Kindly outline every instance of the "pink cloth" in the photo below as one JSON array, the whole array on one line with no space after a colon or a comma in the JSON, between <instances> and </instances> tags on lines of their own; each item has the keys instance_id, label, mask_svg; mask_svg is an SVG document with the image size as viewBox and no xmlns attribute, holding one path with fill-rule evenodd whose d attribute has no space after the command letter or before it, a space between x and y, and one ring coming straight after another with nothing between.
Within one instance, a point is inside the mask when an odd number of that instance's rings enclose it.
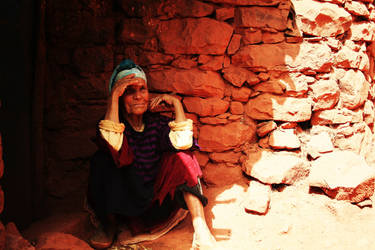
<instances>
[{"instance_id":1,"label":"pink cloth","mask_svg":"<svg viewBox=\"0 0 375 250\"><path fill-rule=\"evenodd\" d=\"M161 167L154 187L155 193L154 201L159 201L159 204L161 204L167 194L170 193L172 198L174 197L175 190L178 186L186 183L188 187L192 187L198 184L198 177L202 177L202 172L200 168L199 164L193 152L189 151L185 151L181 152L175 152L165 153L161 161Z\"/></svg>"},{"instance_id":2,"label":"pink cloth","mask_svg":"<svg viewBox=\"0 0 375 250\"><path fill-rule=\"evenodd\" d=\"M114 161L115 165L119 168L123 167L124 166L129 165L133 162L134 158L134 155L130 148L126 137L123 138L122 146L119 151L117 151L103 138L99 135L98 135L92 140L97 144L98 148L99 148L110 153Z\"/></svg>"}]
</instances>

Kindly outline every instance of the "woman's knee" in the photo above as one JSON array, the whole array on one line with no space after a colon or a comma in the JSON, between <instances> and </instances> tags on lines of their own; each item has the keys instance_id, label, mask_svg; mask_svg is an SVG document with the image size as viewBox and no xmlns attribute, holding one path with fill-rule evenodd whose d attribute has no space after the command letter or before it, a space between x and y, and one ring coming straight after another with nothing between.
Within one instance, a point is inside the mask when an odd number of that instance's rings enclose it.
<instances>
[{"instance_id":1,"label":"woman's knee","mask_svg":"<svg viewBox=\"0 0 375 250\"><path fill-rule=\"evenodd\" d=\"M164 160L164 161L168 162L173 163L173 165L189 166L193 165L198 164L198 163L194 154L190 151L180 151L178 152L174 152L168 153L163 156Z\"/></svg>"}]
</instances>

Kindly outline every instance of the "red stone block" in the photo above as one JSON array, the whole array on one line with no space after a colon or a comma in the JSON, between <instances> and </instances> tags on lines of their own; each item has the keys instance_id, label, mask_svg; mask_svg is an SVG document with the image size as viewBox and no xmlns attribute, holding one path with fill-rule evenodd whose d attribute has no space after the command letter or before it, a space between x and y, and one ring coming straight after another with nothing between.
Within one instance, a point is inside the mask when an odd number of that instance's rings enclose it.
<instances>
[{"instance_id":1,"label":"red stone block","mask_svg":"<svg viewBox=\"0 0 375 250\"><path fill-rule=\"evenodd\" d=\"M234 54L239 48L241 44L241 40L242 36L238 34L234 34L227 49L227 53L230 55Z\"/></svg>"},{"instance_id":2,"label":"red stone block","mask_svg":"<svg viewBox=\"0 0 375 250\"><path fill-rule=\"evenodd\" d=\"M150 90L163 91L163 92L168 91L175 92L180 94L192 96L209 97L217 97L222 98L224 95L225 83L221 76L216 72L208 71L204 71L197 69L184 70L176 69L166 69L164 70L157 70L149 72L150 84Z\"/></svg>"},{"instance_id":3,"label":"red stone block","mask_svg":"<svg viewBox=\"0 0 375 250\"><path fill-rule=\"evenodd\" d=\"M189 113L185 113L185 115L187 119L191 119L195 125L198 121L198 118L196 114Z\"/></svg>"},{"instance_id":4,"label":"red stone block","mask_svg":"<svg viewBox=\"0 0 375 250\"><path fill-rule=\"evenodd\" d=\"M209 159L208 155L205 153L198 151L194 151L194 154L196 157L200 166L203 167L208 163Z\"/></svg>"},{"instance_id":5,"label":"red stone block","mask_svg":"<svg viewBox=\"0 0 375 250\"><path fill-rule=\"evenodd\" d=\"M184 19L175 19L167 21L163 21L159 24L157 32L161 47L165 53L172 54L203 54L220 55L224 54L233 32L233 28L229 24L208 18L188 18Z\"/></svg>"},{"instance_id":6,"label":"red stone block","mask_svg":"<svg viewBox=\"0 0 375 250\"><path fill-rule=\"evenodd\" d=\"M232 90L232 98L234 101L247 102L249 99L251 92L252 92L250 88L246 87L239 88L233 87Z\"/></svg>"},{"instance_id":7,"label":"red stone block","mask_svg":"<svg viewBox=\"0 0 375 250\"><path fill-rule=\"evenodd\" d=\"M227 151L227 152L216 153L216 152L210 154L209 157L212 161L219 163L224 163L222 162L229 163L238 163L239 161L240 156L241 158L242 153L240 152Z\"/></svg>"},{"instance_id":8,"label":"red stone block","mask_svg":"<svg viewBox=\"0 0 375 250\"><path fill-rule=\"evenodd\" d=\"M229 67L231 63L231 60L229 56L224 56L224 60L223 65L224 68Z\"/></svg>"},{"instance_id":9,"label":"red stone block","mask_svg":"<svg viewBox=\"0 0 375 250\"><path fill-rule=\"evenodd\" d=\"M196 58L191 58L187 56L179 56L179 57L175 59L172 63L172 67L173 66L177 68L186 69L190 69L197 66L198 62L197 64Z\"/></svg>"},{"instance_id":10,"label":"red stone block","mask_svg":"<svg viewBox=\"0 0 375 250\"><path fill-rule=\"evenodd\" d=\"M216 19L221 21L225 21L226 20L234 17L234 8L232 7L223 7L225 8L220 8L216 9Z\"/></svg>"},{"instance_id":11,"label":"red stone block","mask_svg":"<svg viewBox=\"0 0 375 250\"><path fill-rule=\"evenodd\" d=\"M228 122L228 120L226 119L224 119L216 117L202 117L199 119L202 124L219 125L227 124Z\"/></svg>"},{"instance_id":12,"label":"red stone block","mask_svg":"<svg viewBox=\"0 0 375 250\"><path fill-rule=\"evenodd\" d=\"M303 37L291 37L287 36L286 38L285 36L285 41L288 43L301 43L303 41Z\"/></svg>"},{"instance_id":13,"label":"red stone block","mask_svg":"<svg viewBox=\"0 0 375 250\"><path fill-rule=\"evenodd\" d=\"M139 55L139 59L138 63L143 66L144 65L163 64L170 64L173 59L173 56L169 55L166 55L162 53L156 52L152 52L141 50L140 54Z\"/></svg>"},{"instance_id":14,"label":"red stone block","mask_svg":"<svg viewBox=\"0 0 375 250\"><path fill-rule=\"evenodd\" d=\"M163 8L159 8L159 10L162 9L164 13L160 13L166 15L169 17L173 16L186 17L202 17L210 15L214 12L214 6L211 4L205 3L201 1L191 0L170 0L165 2Z\"/></svg>"},{"instance_id":15,"label":"red stone block","mask_svg":"<svg viewBox=\"0 0 375 250\"><path fill-rule=\"evenodd\" d=\"M244 107L242 103L240 102L231 102L230 108L230 112L233 114L237 115L238 114L243 114L244 112Z\"/></svg>"},{"instance_id":16,"label":"red stone block","mask_svg":"<svg viewBox=\"0 0 375 250\"><path fill-rule=\"evenodd\" d=\"M258 29L259 30L250 30L246 29L246 30L241 31L241 33L243 37L242 41L244 45L249 44L257 44L262 42L262 31Z\"/></svg>"},{"instance_id":17,"label":"red stone block","mask_svg":"<svg viewBox=\"0 0 375 250\"><path fill-rule=\"evenodd\" d=\"M205 125L200 128L200 135L198 141L202 151L211 152L220 152L232 149L237 147L245 143L245 142L254 141L256 137L256 127L246 125L240 122L233 122L223 126L219 126Z\"/></svg>"},{"instance_id":18,"label":"red stone block","mask_svg":"<svg viewBox=\"0 0 375 250\"><path fill-rule=\"evenodd\" d=\"M206 62L199 66L200 69L204 70L208 70L215 71L219 70L223 68L224 58L224 56L208 56L207 55L208 59ZM204 56L206 55L201 55ZM200 60L199 61L200 63Z\"/></svg>"},{"instance_id":19,"label":"red stone block","mask_svg":"<svg viewBox=\"0 0 375 250\"><path fill-rule=\"evenodd\" d=\"M277 30L284 31L287 27L287 21L288 13L279 9L275 8L266 7L245 7L241 8L237 8L235 14L235 21L236 25L240 27L269 28L273 28Z\"/></svg>"},{"instance_id":20,"label":"red stone block","mask_svg":"<svg viewBox=\"0 0 375 250\"><path fill-rule=\"evenodd\" d=\"M241 87L244 83L245 82L249 83L251 85L258 83L260 81L257 77L255 73L244 68L240 67L237 67L231 66L222 70L224 74L223 77L228 81L237 87Z\"/></svg>"},{"instance_id":21,"label":"red stone block","mask_svg":"<svg viewBox=\"0 0 375 250\"><path fill-rule=\"evenodd\" d=\"M239 121L243 119L243 115L230 115L228 118L229 121Z\"/></svg>"},{"instance_id":22,"label":"red stone block","mask_svg":"<svg viewBox=\"0 0 375 250\"><path fill-rule=\"evenodd\" d=\"M237 183L242 182L240 181L244 179L243 173L242 175L241 167L237 165L222 163L208 163L202 171L203 173L203 178L205 182L209 185L219 186L234 185L232 184Z\"/></svg>"},{"instance_id":23,"label":"red stone block","mask_svg":"<svg viewBox=\"0 0 375 250\"><path fill-rule=\"evenodd\" d=\"M219 98L209 98L205 99L197 97L188 97L184 98L183 102L188 112L194 113L200 116L213 116L224 113L228 110L229 106L229 102L223 100Z\"/></svg>"},{"instance_id":24,"label":"red stone block","mask_svg":"<svg viewBox=\"0 0 375 250\"><path fill-rule=\"evenodd\" d=\"M279 43L285 40L284 33L282 32L273 33L269 32L264 32L262 35L262 39L263 43L268 43L270 44Z\"/></svg>"}]
</instances>

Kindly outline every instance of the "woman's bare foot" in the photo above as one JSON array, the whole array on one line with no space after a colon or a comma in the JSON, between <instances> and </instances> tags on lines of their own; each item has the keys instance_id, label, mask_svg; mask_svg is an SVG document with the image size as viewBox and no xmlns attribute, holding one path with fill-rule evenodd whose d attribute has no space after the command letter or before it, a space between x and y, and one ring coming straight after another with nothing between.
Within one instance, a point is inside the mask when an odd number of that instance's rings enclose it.
<instances>
[{"instance_id":1,"label":"woman's bare foot","mask_svg":"<svg viewBox=\"0 0 375 250\"><path fill-rule=\"evenodd\" d=\"M216 249L216 240L209 230L207 226L202 225L202 227L197 228L197 229L194 233L192 247L192 249L196 250L197 249L201 250L206 249L212 249L212 250Z\"/></svg>"}]
</instances>

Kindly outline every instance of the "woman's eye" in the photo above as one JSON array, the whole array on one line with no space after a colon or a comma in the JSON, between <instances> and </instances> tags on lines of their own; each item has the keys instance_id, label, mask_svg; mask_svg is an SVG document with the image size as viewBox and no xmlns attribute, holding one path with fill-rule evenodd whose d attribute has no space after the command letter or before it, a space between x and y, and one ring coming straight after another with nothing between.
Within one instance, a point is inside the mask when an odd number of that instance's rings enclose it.
<instances>
[{"instance_id":1,"label":"woman's eye","mask_svg":"<svg viewBox=\"0 0 375 250\"><path fill-rule=\"evenodd\" d=\"M126 89L124 94L127 95L132 94L136 91L132 88L128 88Z\"/></svg>"}]
</instances>

